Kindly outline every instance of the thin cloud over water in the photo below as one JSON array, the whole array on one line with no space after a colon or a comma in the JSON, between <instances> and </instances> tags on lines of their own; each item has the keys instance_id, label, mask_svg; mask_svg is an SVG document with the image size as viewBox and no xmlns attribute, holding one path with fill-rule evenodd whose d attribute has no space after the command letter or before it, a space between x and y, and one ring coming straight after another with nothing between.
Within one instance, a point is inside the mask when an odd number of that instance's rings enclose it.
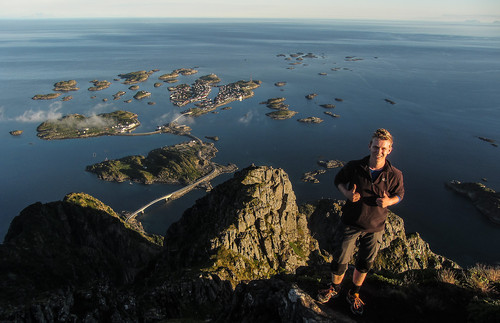
<instances>
[{"instance_id":1,"label":"thin cloud over water","mask_svg":"<svg viewBox=\"0 0 500 323\"><path fill-rule=\"evenodd\" d=\"M62 117L62 113L58 111L62 109L62 102L55 102L49 105L49 111L41 110L33 110L31 109L26 111L20 116L15 117L14 120L20 122L25 122L29 123L34 122L41 122L49 120L53 120L58 119ZM0 117L4 113L0 112Z\"/></svg>"}]
</instances>

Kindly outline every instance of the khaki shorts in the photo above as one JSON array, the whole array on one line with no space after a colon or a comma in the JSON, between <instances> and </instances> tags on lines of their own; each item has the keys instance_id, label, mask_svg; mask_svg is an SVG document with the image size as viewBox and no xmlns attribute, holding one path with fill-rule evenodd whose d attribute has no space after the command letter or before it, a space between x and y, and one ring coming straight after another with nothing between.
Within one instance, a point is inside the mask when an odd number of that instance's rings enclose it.
<instances>
[{"instance_id":1,"label":"khaki shorts","mask_svg":"<svg viewBox=\"0 0 500 323\"><path fill-rule=\"evenodd\" d=\"M357 252L355 265L359 272L367 272L371 267L380 248L382 238L384 231L374 232L364 232L355 227L349 226L339 222L339 225L336 229L334 235L334 253L333 255L332 270L340 265L346 265L341 267L347 268L347 265L351 260L355 251L356 247L360 247Z\"/></svg>"}]
</instances>

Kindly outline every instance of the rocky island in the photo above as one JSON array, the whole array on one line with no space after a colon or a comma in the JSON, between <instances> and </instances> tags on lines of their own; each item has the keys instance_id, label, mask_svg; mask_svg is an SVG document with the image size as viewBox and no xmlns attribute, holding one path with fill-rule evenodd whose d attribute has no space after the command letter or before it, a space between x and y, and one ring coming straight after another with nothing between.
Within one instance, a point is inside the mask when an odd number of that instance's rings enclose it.
<instances>
[{"instance_id":1,"label":"rocky island","mask_svg":"<svg viewBox=\"0 0 500 323\"><path fill-rule=\"evenodd\" d=\"M330 281L331 233L339 223L343 201L325 199L298 206L288 174L282 170L264 166L251 166L244 169L197 201L166 232L164 239L147 234L141 226L127 222L111 208L95 198L83 193L68 194L63 200L44 204L36 203L26 208L12 222L4 241L0 246L1 321L72 321L157 322L161 321L274 322L361 322L353 317L345 303L340 301L322 305L315 302L316 292ZM462 269L452 261L434 253L426 242L416 233L406 233L403 220L390 211L380 252L365 282L363 291L367 309L362 318L363 322L497 322L500 317L498 309L500 301L496 288L500 283L498 268L479 265L469 269ZM351 274L352 268L350 264L347 275Z\"/></svg>"},{"instance_id":2,"label":"rocky island","mask_svg":"<svg viewBox=\"0 0 500 323\"><path fill-rule=\"evenodd\" d=\"M83 138L110 135L118 135L132 130L140 125L136 114L126 111L118 111L109 113L105 113L90 117L86 117L79 114L74 114L68 115L56 120L49 120L44 122L37 127L38 137L46 140Z\"/></svg>"},{"instance_id":3,"label":"rocky island","mask_svg":"<svg viewBox=\"0 0 500 323\"><path fill-rule=\"evenodd\" d=\"M284 103L284 101L287 99L283 97L278 97L276 98L271 98L266 101L262 102L259 103L261 104L265 104L268 108L278 110L288 110L289 106L289 105Z\"/></svg>"},{"instance_id":4,"label":"rocky island","mask_svg":"<svg viewBox=\"0 0 500 323\"><path fill-rule=\"evenodd\" d=\"M90 81L94 86L88 88L88 91L100 91L108 88L111 84L112 83L106 80L101 81L97 80L94 80Z\"/></svg>"},{"instance_id":5,"label":"rocky island","mask_svg":"<svg viewBox=\"0 0 500 323\"><path fill-rule=\"evenodd\" d=\"M298 119L297 121L304 123L320 123L324 121L320 118L316 117L308 117L306 118Z\"/></svg>"},{"instance_id":6,"label":"rocky island","mask_svg":"<svg viewBox=\"0 0 500 323\"><path fill-rule=\"evenodd\" d=\"M265 114L267 116L275 120L283 120L292 118L292 117L298 113L299 112L288 110L289 109L285 109L283 110L273 111Z\"/></svg>"},{"instance_id":7,"label":"rocky island","mask_svg":"<svg viewBox=\"0 0 500 323\"><path fill-rule=\"evenodd\" d=\"M50 93L48 94L36 94L33 98L32 96L32 100L51 100L57 98L63 94L59 93Z\"/></svg>"},{"instance_id":8,"label":"rocky island","mask_svg":"<svg viewBox=\"0 0 500 323\"><path fill-rule=\"evenodd\" d=\"M217 150L213 144L209 143L201 143L194 140L172 146L167 146L150 151L146 157L142 156L129 156L115 160L109 160L89 166L85 169L89 172L97 174L99 178L104 180L121 182L126 181L132 181L147 184L157 183L176 184L189 184L213 171L213 167L209 160L215 157Z\"/></svg>"},{"instance_id":9,"label":"rocky island","mask_svg":"<svg viewBox=\"0 0 500 323\"><path fill-rule=\"evenodd\" d=\"M470 199L474 205L480 212L488 217L488 219L497 224L500 224L500 193L493 190L480 183L463 183L459 181L451 181L446 183L446 187Z\"/></svg>"},{"instance_id":10,"label":"rocky island","mask_svg":"<svg viewBox=\"0 0 500 323\"><path fill-rule=\"evenodd\" d=\"M339 160L320 160L316 163L319 165L328 169L343 167L345 163Z\"/></svg>"},{"instance_id":11,"label":"rocky island","mask_svg":"<svg viewBox=\"0 0 500 323\"><path fill-rule=\"evenodd\" d=\"M141 71L126 73L117 75L122 79L124 79L123 85L124 84L135 84L139 83L144 82L148 79L150 75L154 73L154 70L150 71L141 70Z\"/></svg>"},{"instance_id":12,"label":"rocky island","mask_svg":"<svg viewBox=\"0 0 500 323\"><path fill-rule=\"evenodd\" d=\"M20 136L23 132L23 130L15 130L8 132L13 136Z\"/></svg>"},{"instance_id":13,"label":"rocky island","mask_svg":"<svg viewBox=\"0 0 500 323\"><path fill-rule=\"evenodd\" d=\"M254 80L247 81L241 80L236 82L218 86L219 91L214 99L207 99L208 94L210 91L207 87L218 79L212 76L200 78L195 85L196 86L198 82L197 88L192 95L194 97L188 99L189 102L198 101L202 101L195 104L196 108L190 108L182 113L190 113L191 116L199 116L213 111L218 107L225 105L237 100L241 101L251 97L254 95L253 89L258 88L262 81Z\"/></svg>"},{"instance_id":14,"label":"rocky island","mask_svg":"<svg viewBox=\"0 0 500 323\"><path fill-rule=\"evenodd\" d=\"M78 89L76 80L70 80L66 81L61 81L54 84L54 91L60 91L64 92L71 91L75 91L80 90Z\"/></svg>"},{"instance_id":15,"label":"rocky island","mask_svg":"<svg viewBox=\"0 0 500 323\"><path fill-rule=\"evenodd\" d=\"M142 91L138 91L134 96L135 99L137 100L141 100L143 99L151 96L151 93L147 91L141 90Z\"/></svg>"},{"instance_id":16,"label":"rocky island","mask_svg":"<svg viewBox=\"0 0 500 323\"><path fill-rule=\"evenodd\" d=\"M339 118L340 116L340 115L332 113L331 111L324 111L324 114L328 115L334 118Z\"/></svg>"}]
</instances>

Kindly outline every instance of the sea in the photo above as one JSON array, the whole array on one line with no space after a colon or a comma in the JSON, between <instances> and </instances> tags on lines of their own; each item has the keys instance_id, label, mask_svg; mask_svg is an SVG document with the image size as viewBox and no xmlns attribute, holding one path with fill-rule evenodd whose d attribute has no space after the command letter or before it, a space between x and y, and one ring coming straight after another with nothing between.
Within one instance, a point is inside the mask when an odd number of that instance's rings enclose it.
<instances>
[{"instance_id":1,"label":"sea","mask_svg":"<svg viewBox=\"0 0 500 323\"><path fill-rule=\"evenodd\" d=\"M242 80L260 80L262 84L251 98L229 104L232 109L215 111L195 118L181 117L180 122L192 127L192 134L206 141L205 136L218 136L216 162L222 164L234 163L241 169L253 164L285 169L290 178L299 204L324 198L343 199L333 183L337 168L318 176L319 183L302 182L303 173L321 169L318 160L354 160L366 156L371 135L376 128L387 128L396 139L389 160L404 173L406 197L391 210L403 218L407 232L418 232L434 251L466 267L481 263L492 265L500 264L500 227L478 212L469 200L447 189L444 184L449 181L480 182L493 190L500 191L500 134L500 24L398 21L254 19L80 19L0 20L0 241L5 237L12 219L32 203L58 201L71 192L85 192L97 198L118 212L135 210L155 199L178 189L178 185L106 182L85 171L87 165L131 155L146 155L153 149L190 140L173 134L130 137L117 136L47 141L37 138L37 126L44 121L76 113L88 116L119 110L131 111L138 114L141 125L135 132L147 132L180 116L181 112L192 106L176 107L169 100L168 83L155 88L159 76L180 68L196 68L197 74L178 77L178 83L192 84L199 76L215 73L226 84ZM205 190L194 190L182 198L167 204L156 204L139 217L147 231L162 234L198 199L207 194ZM139 89L151 92L151 97L143 100L132 99L135 92L117 78L120 73L159 69ZM32 100L33 95L53 93L53 83L76 79L80 90L63 94L72 96L73 100ZM274 97L284 97L290 109L299 113L289 120L274 120L265 115L273 110L260 103ZM113 82L109 88L95 92L87 91L93 79ZM297 119L318 116L324 122L306 125ZM215 186L231 178L233 174L223 174L211 182ZM331 111L340 117L326 115L322 104L336 104ZM127 92L120 100L112 100L118 90ZM22 130L22 136L12 136L9 131ZM313 100L305 98L312 93L318 94ZM276 86L275 82L287 82L283 87ZM215 87L210 97L218 93Z\"/></svg>"}]
</instances>

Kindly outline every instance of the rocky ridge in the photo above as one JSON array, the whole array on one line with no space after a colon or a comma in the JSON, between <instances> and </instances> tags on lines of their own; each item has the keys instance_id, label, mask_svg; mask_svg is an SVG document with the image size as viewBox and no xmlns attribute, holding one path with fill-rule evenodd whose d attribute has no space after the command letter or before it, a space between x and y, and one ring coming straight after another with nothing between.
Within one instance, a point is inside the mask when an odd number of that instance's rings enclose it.
<instances>
[{"instance_id":1,"label":"rocky ridge","mask_svg":"<svg viewBox=\"0 0 500 323\"><path fill-rule=\"evenodd\" d=\"M123 221L112 209L86 194L71 194L64 201L30 206L14 219L4 242L0 247L0 275L3 293L0 321L78 321L143 322L181 320L199 321L242 322L373 322L404 321L408 322L448 320L463 322L480 316L485 322L500 318L495 306L499 294L489 293L493 301L481 302L476 293L435 281L436 273L443 268L460 272L458 266L444 257L434 254L418 234L405 234L403 220L391 212L375 270L369 276L363 290L369 309L361 319L354 319L342 301L321 305L316 304L313 298L329 279L330 244L332 231L339 222L343 201L321 200L298 207L287 173L280 169L252 166L235 173L233 178L218 186L185 212L182 218L167 230L162 251L157 238L147 235L138 223L133 226Z\"/></svg>"}]
</instances>

